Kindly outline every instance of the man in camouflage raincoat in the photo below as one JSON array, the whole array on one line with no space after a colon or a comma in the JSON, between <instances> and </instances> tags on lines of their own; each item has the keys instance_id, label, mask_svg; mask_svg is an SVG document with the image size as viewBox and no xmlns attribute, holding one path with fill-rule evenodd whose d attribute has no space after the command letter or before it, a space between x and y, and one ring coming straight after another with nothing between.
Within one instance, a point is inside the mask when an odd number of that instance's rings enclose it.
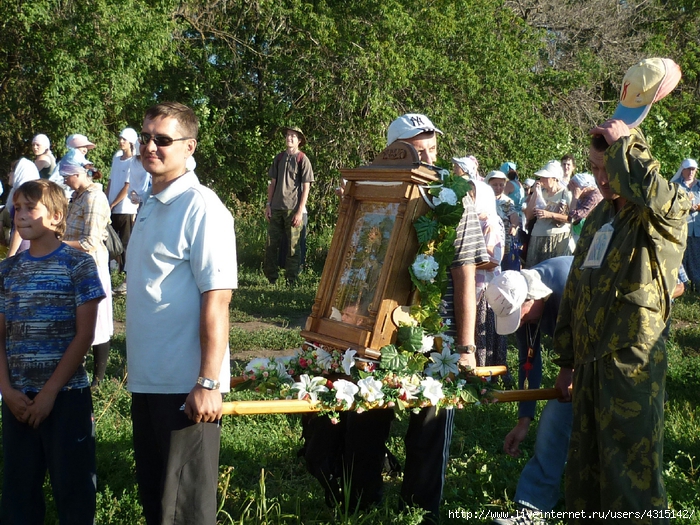
<instances>
[{"instance_id":1,"label":"man in camouflage raincoat","mask_svg":"<svg viewBox=\"0 0 700 525\"><path fill-rule=\"evenodd\" d=\"M686 216L691 204L687 197L659 174L659 163L652 156L643 134L637 129L630 129L622 120L609 120L590 131L593 136L590 152L591 170L605 199L590 214L581 235L562 301L554 338L554 348L561 355L556 362L561 368L556 386L566 399L573 376L573 402L574 420L566 473L566 511L585 511L587 519L569 518L569 523L667 523L664 513L667 503L662 476L665 379L667 364L663 331L670 313L671 294L675 287L686 241ZM638 512L625 518L615 512ZM603 511L592 521L593 511Z\"/></svg>"}]
</instances>

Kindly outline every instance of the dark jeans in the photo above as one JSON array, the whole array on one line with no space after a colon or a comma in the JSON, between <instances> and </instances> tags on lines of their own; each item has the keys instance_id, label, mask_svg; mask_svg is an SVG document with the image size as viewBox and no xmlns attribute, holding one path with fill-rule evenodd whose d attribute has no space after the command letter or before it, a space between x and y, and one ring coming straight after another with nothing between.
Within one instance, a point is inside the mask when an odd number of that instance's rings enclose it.
<instances>
[{"instance_id":1,"label":"dark jeans","mask_svg":"<svg viewBox=\"0 0 700 525\"><path fill-rule=\"evenodd\" d=\"M126 260L127 247L131 234L134 215L130 214L112 214L111 217L112 226L122 242L124 249L123 253L116 258L119 265L119 271L123 273Z\"/></svg>"},{"instance_id":2,"label":"dark jeans","mask_svg":"<svg viewBox=\"0 0 700 525\"><path fill-rule=\"evenodd\" d=\"M45 510L43 484L48 469L60 525L94 525L96 502L96 473L94 425L91 394L89 388L59 392L50 415L35 429L17 420L3 401L2 406L2 431L4 463L2 501L0 520L3 525L43 525ZM33 398L37 395L30 392L29 397Z\"/></svg>"},{"instance_id":3,"label":"dark jeans","mask_svg":"<svg viewBox=\"0 0 700 525\"><path fill-rule=\"evenodd\" d=\"M145 516L148 525L212 525L216 524L218 471L221 423L193 423L181 409L188 394L143 394L133 393L132 398L132 412L134 452L139 493Z\"/></svg>"}]
</instances>

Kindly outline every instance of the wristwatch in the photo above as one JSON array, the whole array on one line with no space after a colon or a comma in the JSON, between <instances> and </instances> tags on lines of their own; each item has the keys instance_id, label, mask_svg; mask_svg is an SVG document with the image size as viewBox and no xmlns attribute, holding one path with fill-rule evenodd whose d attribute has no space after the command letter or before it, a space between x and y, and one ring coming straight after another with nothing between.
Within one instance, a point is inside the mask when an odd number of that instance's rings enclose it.
<instances>
[{"instance_id":1,"label":"wristwatch","mask_svg":"<svg viewBox=\"0 0 700 525\"><path fill-rule=\"evenodd\" d=\"M208 390L217 390L220 386L220 382L218 381L203 377L199 376L197 380L197 384Z\"/></svg>"},{"instance_id":2,"label":"wristwatch","mask_svg":"<svg viewBox=\"0 0 700 525\"><path fill-rule=\"evenodd\" d=\"M474 345L455 345L455 351L458 353L474 354L476 351L476 346Z\"/></svg>"}]
</instances>

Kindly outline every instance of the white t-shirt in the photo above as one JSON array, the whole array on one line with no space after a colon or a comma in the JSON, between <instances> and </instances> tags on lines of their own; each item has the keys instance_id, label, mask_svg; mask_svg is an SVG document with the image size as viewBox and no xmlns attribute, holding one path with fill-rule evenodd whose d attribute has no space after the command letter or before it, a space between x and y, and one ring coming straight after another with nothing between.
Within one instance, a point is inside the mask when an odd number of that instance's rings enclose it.
<instances>
[{"instance_id":1,"label":"white t-shirt","mask_svg":"<svg viewBox=\"0 0 700 525\"><path fill-rule=\"evenodd\" d=\"M147 194L132 230L126 267L129 288L126 317L128 389L136 393L188 393L195 385L199 374L201 355L199 331L201 294L211 290L237 288L237 270L236 247L233 218L214 192L200 184L194 172L189 171L156 195ZM230 385L230 354L227 346L220 373L221 392L228 392Z\"/></svg>"},{"instance_id":2,"label":"white t-shirt","mask_svg":"<svg viewBox=\"0 0 700 525\"><path fill-rule=\"evenodd\" d=\"M123 188L125 184L130 183L132 164L134 157L123 160L121 156L117 157L113 158L110 176L110 181L108 199L111 206L119 193ZM125 196L116 206L112 208L112 214L128 214L132 215L136 214L138 206L132 203L129 197L129 190Z\"/></svg>"}]
</instances>

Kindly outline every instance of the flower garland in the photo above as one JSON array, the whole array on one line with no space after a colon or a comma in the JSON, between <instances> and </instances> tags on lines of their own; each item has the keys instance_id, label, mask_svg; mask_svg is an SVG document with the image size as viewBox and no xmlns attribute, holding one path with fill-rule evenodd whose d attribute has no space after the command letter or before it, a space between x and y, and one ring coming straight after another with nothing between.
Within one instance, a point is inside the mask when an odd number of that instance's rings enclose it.
<instances>
[{"instance_id":1,"label":"flower garland","mask_svg":"<svg viewBox=\"0 0 700 525\"><path fill-rule=\"evenodd\" d=\"M444 173L441 181L432 183L427 192L432 198L431 209L414 223L419 243L418 253L409 271L413 283L420 295L420 304L410 306L410 321L398 325L397 344L383 346L379 362L356 359L356 350L343 351L306 341L295 355L272 359L252 359L245 368L243 380L235 389L251 389L283 399L306 399L319 405L321 411L334 413L340 410L362 411L375 408L416 409L427 406L462 408L466 404L476 404L487 393L486 380L475 376L458 367L459 354L453 353L454 339L444 333L448 326L443 317L446 304L442 299L449 281L448 271L455 254L456 229L464 212L462 201L471 187L466 179Z\"/></svg>"}]
</instances>

